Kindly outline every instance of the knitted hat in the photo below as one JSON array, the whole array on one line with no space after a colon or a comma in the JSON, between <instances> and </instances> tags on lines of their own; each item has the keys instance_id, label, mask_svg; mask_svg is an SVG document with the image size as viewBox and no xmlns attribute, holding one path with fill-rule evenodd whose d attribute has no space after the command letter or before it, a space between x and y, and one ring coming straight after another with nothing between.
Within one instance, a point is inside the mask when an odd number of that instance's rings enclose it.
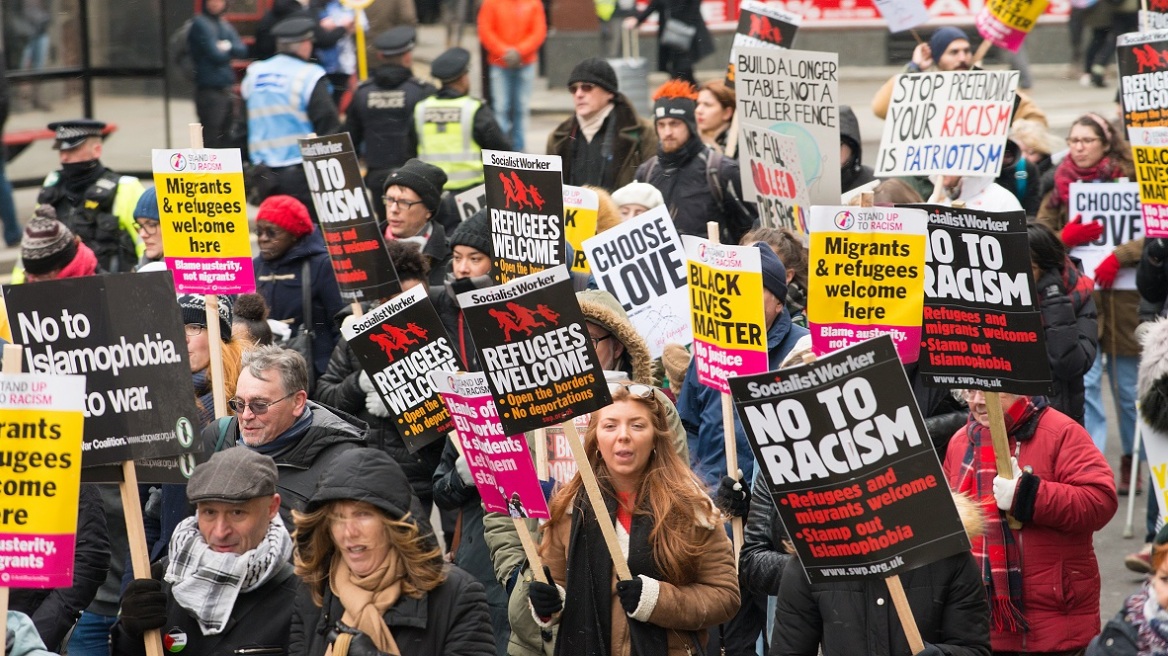
<instances>
[{"instance_id":1,"label":"knitted hat","mask_svg":"<svg viewBox=\"0 0 1168 656\"><path fill-rule=\"evenodd\" d=\"M675 396L680 395L681 388L692 358L691 354L684 346L674 343L667 343L664 347L661 359L662 363L670 389L674 391Z\"/></svg>"},{"instance_id":2,"label":"knitted hat","mask_svg":"<svg viewBox=\"0 0 1168 656\"><path fill-rule=\"evenodd\" d=\"M26 225L21 242L23 270L34 275L42 275L66 267L76 256L78 251L77 240L68 227L56 219L56 212L51 206L43 205L36 208L34 218Z\"/></svg>"},{"instance_id":3,"label":"knitted hat","mask_svg":"<svg viewBox=\"0 0 1168 656\"><path fill-rule=\"evenodd\" d=\"M160 214L157 201L157 191L155 187L150 187L140 196L132 216L136 219L144 219L160 221Z\"/></svg>"},{"instance_id":4,"label":"knitted hat","mask_svg":"<svg viewBox=\"0 0 1168 656\"><path fill-rule=\"evenodd\" d=\"M382 189L382 193L391 186L401 186L411 189L418 194L424 206L432 212L436 212L440 204L443 188L447 181L447 175L442 169L413 157L388 176Z\"/></svg>"},{"instance_id":5,"label":"knitted hat","mask_svg":"<svg viewBox=\"0 0 1168 656\"><path fill-rule=\"evenodd\" d=\"M178 300L184 324L206 325L206 307L204 295L197 295L185 294L178 296ZM218 309L221 339L224 342L230 342L232 335L233 312L232 300L229 296L218 295Z\"/></svg>"},{"instance_id":6,"label":"knitted hat","mask_svg":"<svg viewBox=\"0 0 1168 656\"><path fill-rule=\"evenodd\" d=\"M267 221L288 232L298 238L311 233L315 228L307 209L302 202L289 195L273 195L264 200L259 207L256 217L256 221Z\"/></svg>"},{"instance_id":7,"label":"knitted hat","mask_svg":"<svg viewBox=\"0 0 1168 656\"><path fill-rule=\"evenodd\" d=\"M698 92L692 84L684 80L672 79L665 83L654 92L653 96L654 100L653 117L654 121L666 118L673 118L681 120L686 123L692 136L698 134L695 116L695 111Z\"/></svg>"},{"instance_id":8,"label":"knitted hat","mask_svg":"<svg viewBox=\"0 0 1168 656\"><path fill-rule=\"evenodd\" d=\"M449 239L450 248L460 245L471 247L493 258L493 246L490 222L486 208L480 210L456 227Z\"/></svg>"},{"instance_id":9,"label":"knitted hat","mask_svg":"<svg viewBox=\"0 0 1168 656\"><path fill-rule=\"evenodd\" d=\"M969 39L965 32L957 27L941 27L929 38L929 45L932 59L936 62L944 53L950 44L955 40L962 39L968 41Z\"/></svg>"},{"instance_id":10,"label":"knitted hat","mask_svg":"<svg viewBox=\"0 0 1168 656\"><path fill-rule=\"evenodd\" d=\"M568 80L568 86L578 82L594 84L614 94L619 93L619 82L614 69L606 60L596 57L591 57L580 62L573 69Z\"/></svg>"},{"instance_id":11,"label":"knitted hat","mask_svg":"<svg viewBox=\"0 0 1168 656\"><path fill-rule=\"evenodd\" d=\"M759 241L752 245L760 249L761 257L761 265L764 288L770 291L781 302L785 303L788 290L786 268L780 259L767 243Z\"/></svg>"},{"instance_id":12,"label":"knitted hat","mask_svg":"<svg viewBox=\"0 0 1168 656\"><path fill-rule=\"evenodd\" d=\"M620 207L632 204L640 205L648 209L654 208L664 204L663 196L659 190L651 184L640 182L631 182L612 193L612 199Z\"/></svg>"}]
</instances>

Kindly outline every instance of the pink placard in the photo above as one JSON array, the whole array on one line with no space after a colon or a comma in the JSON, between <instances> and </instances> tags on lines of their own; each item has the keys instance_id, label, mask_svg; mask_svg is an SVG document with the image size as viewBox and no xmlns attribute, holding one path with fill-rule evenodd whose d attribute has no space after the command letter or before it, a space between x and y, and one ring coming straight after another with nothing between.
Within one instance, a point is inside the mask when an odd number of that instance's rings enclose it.
<instances>
[{"instance_id":1,"label":"pink placard","mask_svg":"<svg viewBox=\"0 0 1168 656\"><path fill-rule=\"evenodd\" d=\"M75 534L53 535L40 535L0 533L0 563L4 564L0 572L0 586L19 588L52 588L72 586L75 543Z\"/></svg>"},{"instance_id":2,"label":"pink placard","mask_svg":"<svg viewBox=\"0 0 1168 656\"><path fill-rule=\"evenodd\" d=\"M214 259L166 257L167 268L173 273L176 292L184 294L242 294L255 292L255 279L253 261L246 257Z\"/></svg>"}]
</instances>

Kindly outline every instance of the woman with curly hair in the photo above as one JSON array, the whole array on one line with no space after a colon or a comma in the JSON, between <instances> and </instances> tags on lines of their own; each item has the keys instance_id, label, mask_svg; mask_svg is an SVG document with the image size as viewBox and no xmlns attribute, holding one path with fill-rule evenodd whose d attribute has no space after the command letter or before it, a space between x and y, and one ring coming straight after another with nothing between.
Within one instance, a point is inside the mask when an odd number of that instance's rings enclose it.
<instances>
[{"instance_id":1,"label":"woman with curly hair","mask_svg":"<svg viewBox=\"0 0 1168 656\"><path fill-rule=\"evenodd\" d=\"M345 452L323 477L303 513L294 511L295 568L305 584L297 598L291 628L289 653L304 656L345 653L351 656L415 656L441 654L448 656L493 656L495 652L483 587L466 572L443 563L441 551L401 467L385 452L374 449L355 449Z\"/></svg>"},{"instance_id":2,"label":"woman with curly hair","mask_svg":"<svg viewBox=\"0 0 1168 656\"><path fill-rule=\"evenodd\" d=\"M605 654L612 656L703 653L709 628L728 620L738 612L740 600L732 546L722 526L724 518L713 506L701 484L673 449L664 408L647 384L610 384L614 403L592 414L583 445L604 497L606 514L612 519L633 579L618 581L590 502L583 493L580 473L553 496L541 546L546 572L556 586L533 581L528 592L532 610L543 626L559 625L556 654L587 656Z\"/></svg>"}]
</instances>

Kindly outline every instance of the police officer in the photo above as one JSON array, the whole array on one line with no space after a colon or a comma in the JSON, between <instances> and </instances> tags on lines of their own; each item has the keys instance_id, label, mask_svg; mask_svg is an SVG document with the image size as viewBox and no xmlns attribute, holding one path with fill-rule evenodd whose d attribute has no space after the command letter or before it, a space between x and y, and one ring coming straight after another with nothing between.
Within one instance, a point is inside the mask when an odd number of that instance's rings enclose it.
<instances>
[{"instance_id":1,"label":"police officer","mask_svg":"<svg viewBox=\"0 0 1168 656\"><path fill-rule=\"evenodd\" d=\"M481 151L485 149L494 150L511 150L510 139L503 133L490 109L480 100L469 96L469 73L470 53L462 48L456 47L447 50L434 60L431 67L431 74L443 83L436 95L420 102L414 110L415 126L418 137L418 158L442 169L448 178L443 190L448 191L438 218L449 230L459 223L457 211L452 200L454 195L484 182Z\"/></svg>"},{"instance_id":2,"label":"police officer","mask_svg":"<svg viewBox=\"0 0 1168 656\"><path fill-rule=\"evenodd\" d=\"M319 135L333 134L339 130L340 124L337 108L333 101L324 69L308 60L312 52L315 21L302 16L294 16L278 23L271 31L277 42L277 55L250 64L241 86L247 130L249 159L254 166L249 183L249 200L257 203L270 196L280 194L292 195L306 205L315 220L315 209L310 196L297 140L311 133Z\"/></svg>"},{"instance_id":3,"label":"police officer","mask_svg":"<svg viewBox=\"0 0 1168 656\"><path fill-rule=\"evenodd\" d=\"M57 217L95 253L101 270L114 273L132 271L142 253L142 248L133 214L138 200L145 188L137 178L118 174L106 168L100 161L103 146L102 137L106 124L91 118L50 123L48 129L55 131L53 148L58 150L61 169L48 174L38 195L38 204L51 205L56 211Z\"/></svg>"},{"instance_id":4,"label":"police officer","mask_svg":"<svg viewBox=\"0 0 1168 656\"><path fill-rule=\"evenodd\" d=\"M416 38L416 28L402 25L381 33L372 41L382 64L374 71L372 79L363 82L356 91L349 108L345 128L351 135L354 146L359 152L363 143L365 147L364 156L368 171L365 177L366 187L371 190L381 190L389 173L417 155L417 136L412 118L416 104L438 91L435 86L415 78L411 69ZM374 192L374 206L379 222L385 222L385 208L380 194Z\"/></svg>"}]
</instances>

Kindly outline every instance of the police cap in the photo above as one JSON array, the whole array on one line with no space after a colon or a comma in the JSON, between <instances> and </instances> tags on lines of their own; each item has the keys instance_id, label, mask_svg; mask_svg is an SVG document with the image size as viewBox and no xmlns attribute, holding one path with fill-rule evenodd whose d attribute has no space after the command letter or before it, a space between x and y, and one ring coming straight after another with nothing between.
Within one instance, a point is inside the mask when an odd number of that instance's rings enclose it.
<instances>
[{"instance_id":1,"label":"police cap","mask_svg":"<svg viewBox=\"0 0 1168 656\"><path fill-rule=\"evenodd\" d=\"M447 50L437 57L432 63L431 72L434 77L443 82L450 82L462 76L468 70L470 61L470 52L460 47L455 47Z\"/></svg>"},{"instance_id":2,"label":"police cap","mask_svg":"<svg viewBox=\"0 0 1168 656\"><path fill-rule=\"evenodd\" d=\"M416 31L414 27L405 25L395 27L383 32L376 37L373 42L374 47L381 55L389 57L403 54L410 51L414 48L416 39Z\"/></svg>"},{"instance_id":3,"label":"police cap","mask_svg":"<svg viewBox=\"0 0 1168 656\"><path fill-rule=\"evenodd\" d=\"M279 42L292 43L308 40L312 38L316 24L312 19L304 16L294 16L280 21L272 28L271 33Z\"/></svg>"},{"instance_id":4,"label":"police cap","mask_svg":"<svg viewBox=\"0 0 1168 656\"><path fill-rule=\"evenodd\" d=\"M53 148L59 150L71 150L78 147L88 139L94 137L101 137L106 126L104 122L92 119L76 119L50 123L47 128L54 131L54 141Z\"/></svg>"}]
</instances>

